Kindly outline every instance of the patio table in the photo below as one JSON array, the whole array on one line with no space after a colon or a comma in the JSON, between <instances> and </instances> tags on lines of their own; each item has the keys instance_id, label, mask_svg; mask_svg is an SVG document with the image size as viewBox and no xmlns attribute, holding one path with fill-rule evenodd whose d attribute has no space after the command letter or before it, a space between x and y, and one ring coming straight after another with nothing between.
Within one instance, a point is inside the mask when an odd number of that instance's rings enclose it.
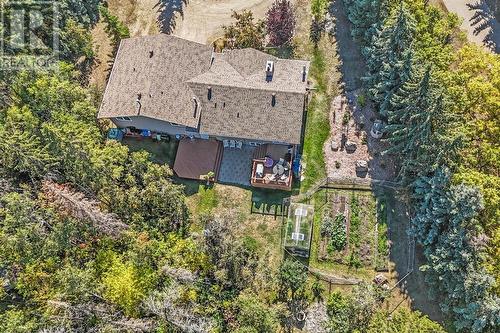
<instances>
[{"instance_id":1,"label":"patio table","mask_svg":"<svg viewBox=\"0 0 500 333\"><path fill-rule=\"evenodd\" d=\"M273 168L273 173L281 176L282 175L283 175L285 171L285 167L284 166L280 164L276 164Z\"/></svg>"},{"instance_id":2,"label":"patio table","mask_svg":"<svg viewBox=\"0 0 500 333\"><path fill-rule=\"evenodd\" d=\"M267 168L269 168L273 166L274 162L272 158L268 157L266 157L264 162L264 166Z\"/></svg>"}]
</instances>

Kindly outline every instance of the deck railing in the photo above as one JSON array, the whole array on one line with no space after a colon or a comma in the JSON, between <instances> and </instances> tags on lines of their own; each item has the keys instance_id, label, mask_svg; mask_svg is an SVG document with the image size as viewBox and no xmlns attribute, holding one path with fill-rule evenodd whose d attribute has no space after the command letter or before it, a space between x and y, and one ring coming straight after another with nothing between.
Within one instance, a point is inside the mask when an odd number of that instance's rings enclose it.
<instances>
[{"instance_id":1,"label":"deck railing","mask_svg":"<svg viewBox=\"0 0 500 333\"><path fill-rule=\"evenodd\" d=\"M291 190L292 184L292 171L290 170L287 178L283 180L279 178L274 180L269 179L274 174L265 172L262 178L256 177L256 172L257 164L262 164L266 161L263 159L254 159L252 166L251 185L255 187L267 188L285 190Z\"/></svg>"}]
</instances>

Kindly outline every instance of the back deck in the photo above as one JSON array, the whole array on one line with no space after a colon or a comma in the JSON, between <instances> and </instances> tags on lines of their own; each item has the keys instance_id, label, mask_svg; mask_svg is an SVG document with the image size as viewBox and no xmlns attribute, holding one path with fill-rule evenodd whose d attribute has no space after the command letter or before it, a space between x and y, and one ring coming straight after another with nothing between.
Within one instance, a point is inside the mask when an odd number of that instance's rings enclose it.
<instances>
[{"instance_id":1,"label":"back deck","mask_svg":"<svg viewBox=\"0 0 500 333\"><path fill-rule=\"evenodd\" d=\"M178 147L173 170L179 177L196 180L205 179L202 177L210 172L215 172L214 182L218 180L223 151L222 143L220 141L214 140L193 139L185 138L180 141Z\"/></svg>"},{"instance_id":2,"label":"back deck","mask_svg":"<svg viewBox=\"0 0 500 333\"><path fill-rule=\"evenodd\" d=\"M292 154L293 148L286 145L270 144L266 144L257 148L254 153L252 164L251 185L255 187L290 191L292 187L293 172L292 171Z\"/></svg>"}]
</instances>

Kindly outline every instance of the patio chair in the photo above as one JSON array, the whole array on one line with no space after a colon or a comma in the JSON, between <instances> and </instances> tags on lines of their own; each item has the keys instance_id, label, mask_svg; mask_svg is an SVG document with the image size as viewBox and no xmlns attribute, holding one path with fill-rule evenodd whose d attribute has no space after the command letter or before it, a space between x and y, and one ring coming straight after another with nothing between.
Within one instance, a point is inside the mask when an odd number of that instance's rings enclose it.
<instances>
[{"instance_id":1,"label":"patio chair","mask_svg":"<svg viewBox=\"0 0 500 333\"><path fill-rule=\"evenodd\" d=\"M230 148L235 148L235 141L233 140L228 141L230 142Z\"/></svg>"},{"instance_id":2,"label":"patio chair","mask_svg":"<svg viewBox=\"0 0 500 333\"><path fill-rule=\"evenodd\" d=\"M256 176L259 178L263 178L264 174L264 165L262 163L258 163L260 164L257 164L256 169Z\"/></svg>"},{"instance_id":3,"label":"patio chair","mask_svg":"<svg viewBox=\"0 0 500 333\"><path fill-rule=\"evenodd\" d=\"M280 180L284 181L289 177L285 174L283 174L280 178Z\"/></svg>"},{"instance_id":4,"label":"patio chair","mask_svg":"<svg viewBox=\"0 0 500 333\"><path fill-rule=\"evenodd\" d=\"M229 141L227 140L223 140L223 144L224 148L228 148L229 146Z\"/></svg>"},{"instance_id":5,"label":"patio chair","mask_svg":"<svg viewBox=\"0 0 500 333\"><path fill-rule=\"evenodd\" d=\"M285 161L283 158L280 158L278 163L279 165L283 165Z\"/></svg>"},{"instance_id":6,"label":"patio chair","mask_svg":"<svg viewBox=\"0 0 500 333\"><path fill-rule=\"evenodd\" d=\"M242 145L243 145L242 141L236 141L236 148L241 149L242 149Z\"/></svg>"}]
</instances>

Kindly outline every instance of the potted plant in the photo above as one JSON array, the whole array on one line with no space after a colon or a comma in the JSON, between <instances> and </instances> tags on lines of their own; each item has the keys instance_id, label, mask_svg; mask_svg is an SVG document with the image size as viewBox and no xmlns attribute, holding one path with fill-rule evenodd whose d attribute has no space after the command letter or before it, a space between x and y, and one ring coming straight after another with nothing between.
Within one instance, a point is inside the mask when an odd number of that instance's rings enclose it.
<instances>
[{"instance_id":1,"label":"potted plant","mask_svg":"<svg viewBox=\"0 0 500 333\"><path fill-rule=\"evenodd\" d=\"M206 185L209 186L211 181L214 181L215 175L216 174L212 171L208 172L204 177L204 178L206 181Z\"/></svg>"}]
</instances>

